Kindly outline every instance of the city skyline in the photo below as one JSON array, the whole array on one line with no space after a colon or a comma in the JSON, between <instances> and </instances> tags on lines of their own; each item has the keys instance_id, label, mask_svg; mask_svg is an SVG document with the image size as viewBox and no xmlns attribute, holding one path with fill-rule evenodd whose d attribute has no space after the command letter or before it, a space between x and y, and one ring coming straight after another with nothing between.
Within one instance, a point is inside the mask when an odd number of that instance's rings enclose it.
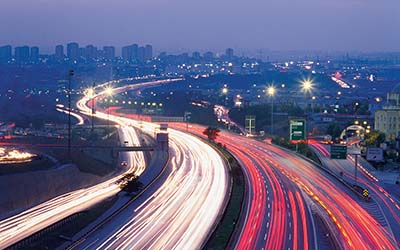
<instances>
[{"instance_id":1,"label":"city skyline","mask_svg":"<svg viewBox=\"0 0 400 250\"><path fill-rule=\"evenodd\" d=\"M0 44L10 44L20 46L27 43L42 47L46 51L50 47L70 41L98 46L110 44L121 47L134 41L140 44L151 44L161 51L209 50L213 49L222 51L229 46L237 50L255 50L264 49L288 51L314 50L327 51L399 51L400 35L396 30L400 23L400 18L396 13L400 3L393 0L376 3L372 1L336 1L324 2L313 0L307 0L292 2L286 1L270 1L266 3L255 1L243 3L220 1L216 3L212 2L190 3L179 1L168 2L159 0L142 3L121 0L113 4L103 1L87 1L82 3L77 1L54 2L45 0L33 3L23 0L17 3L6 0L0 13L0 30L2 34ZM8 23L15 23L11 30ZM21 3L25 3L24 9L21 9Z\"/></svg>"}]
</instances>

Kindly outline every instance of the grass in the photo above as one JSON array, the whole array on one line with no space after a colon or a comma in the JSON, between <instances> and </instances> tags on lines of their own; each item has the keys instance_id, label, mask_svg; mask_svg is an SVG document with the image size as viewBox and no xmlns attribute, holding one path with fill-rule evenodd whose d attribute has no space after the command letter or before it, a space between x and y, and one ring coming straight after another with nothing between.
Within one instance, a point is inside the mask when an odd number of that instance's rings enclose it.
<instances>
[{"instance_id":1,"label":"grass","mask_svg":"<svg viewBox=\"0 0 400 250\"><path fill-rule=\"evenodd\" d=\"M321 164L320 160L313 150L312 151L306 143L299 143L297 146L297 153L298 153L312 160L317 163ZM272 142L277 145L294 151L296 150L296 145L289 142L287 139L283 138L273 138Z\"/></svg>"},{"instance_id":2,"label":"grass","mask_svg":"<svg viewBox=\"0 0 400 250\"><path fill-rule=\"evenodd\" d=\"M226 249L230 241L232 235L235 229L236 224L239 219L240 214L243 200L244 192L244 177L241 168L239 164L233 157L230 153L221 147L218 147L218 151L222 154L226 161L229 163L231 175L233 179L231 196L225 212L222 219L211 237L204 248L207 249Z\"/></svg>"}]
</instances>

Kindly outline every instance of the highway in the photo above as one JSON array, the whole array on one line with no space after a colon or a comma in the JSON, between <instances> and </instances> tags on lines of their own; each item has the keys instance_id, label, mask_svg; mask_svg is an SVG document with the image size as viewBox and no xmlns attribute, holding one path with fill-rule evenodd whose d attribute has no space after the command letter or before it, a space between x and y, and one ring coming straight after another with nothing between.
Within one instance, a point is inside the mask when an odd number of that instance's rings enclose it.
<instances>
[{"instance_id":1,"label":"highway","mask_svg":"<svg viewBox=\"0 0 400 250\"><path fill-rule=\"evenodd\" d=\"M78 190L61 195L13 216L0 221L0 249L3 249L52 224L74 213L84 210L105 199L114 195L120 191L119 187L115 182L126 172L132 172L138 175L142 173L145 167L145 160L142 152L130 152L125 154L123 159L127 161L128 167L117 175L101 183L94 186ZM137 135L133 128L125 126L119 129L121 139L130 141L135 143L139 143Z\"/></svg>"},{"instance_id":2,"label":"highway","mask_svg":"<svg viewBox=\"0 0 400 250\"><path fill-rule=\"evenodd\" d=\"M229 188L229 174L227 168L218 153L204 142L192 136L169 128L170 149L170 161L163 173L148 189L125 210L99 229L80 239L78 243L72 248L77 249L186 249L198 249L203 246L215 227L217 222L221 217L227 202L227 195ZM142 127L145 133L153 133L160 125L120 117L113 115L97 112L96 117L109 118L130 126ZM78 103L81 112L91 114L86 104L89 98ZM113 90L114 93L125 91L132 87L128 86ZM146 83L135 86L140 87L151 85L153 83Z\"/></svg>"},{"instance_id":3,"label":"highway","mask_svg":"<svg viewBox=\"0 0 400 250\"><path fill-rule=\"evenodd\" d=\"M249 206L246 210L243 228L237 243L238 249L294 249L315 249L314 225L312 217L308 211L308 207L312 207L312 212L317 214L322 218L329 229L331 240L342 249L397 249L397 243L389 231L383 226L361 206L352 192L335 179L309 162L284 149L244 137L222 132L218 141L226 145L228 149L242 162L249 179L250 189L248 200ZM205 128L193 125L189 131L200 135ZM262 182L266 183L265 190ZM244 153L251 157L243 156ZM183 129L185 125L179 125Z\"/></svg>"},{"instance_id":4,"label":"highway","mask_svg":"<svg viewBox=\"0 0 400 250\"><path fill-rule=\"evenodd\" d=\"M358 172L357 183L362 187L367 188L372 199L372 202L362 204L364 208L372 214L379 223L390 231L399 242L400 238L400 204L398 199L385 190L382 182L372 173L373 167L366 161L358 157ZM351 185L355 183L354 173L355 169L355 161L354 156L348 155L346 159L342 160L330 159L330 155L329 146L321 144L315 140L311 140L310 144L320 159L324 166L328 168L338 175L342 172L343 173L342 178Z\"/></svg>"},{"instance_id":5,"label":"highway","mask_svg":"<svg viewBox=\"0 0 400 250\"><path fill-rule=\"evenodd\" d=\"M145 170L145 162L143 152L125 152L121 154L121 160L127 161L127 167L112 177L97 185L78 190L61 195L36 206L0 221L0 249L3 249L52 224L77 212L82 211L105 199L114 195L120 191L119 187L115 182L119 179L127 172L131 172L138 176ZM110 117L115 123L119 124L118 130L122 145L125 141L129 141L133 145L141 145L138 136L133 128L122 123L116 117ZM139 85L137 87L145 87L172 82L173 80L167 80L163 81L144 82L143 86ZM88 101L88 97L84 96L77 104L78 108L84 108L83 112L88 112L86 105ZM108 119L107 115L98 112L97 118ZM106 86L120 82L118 81L111 81L98 86ZM124 79L125 82L134 79ZM136 86L130 86L131 90ZM99 93L100 96L106 93Z\"/></svg>"}]
</instances>

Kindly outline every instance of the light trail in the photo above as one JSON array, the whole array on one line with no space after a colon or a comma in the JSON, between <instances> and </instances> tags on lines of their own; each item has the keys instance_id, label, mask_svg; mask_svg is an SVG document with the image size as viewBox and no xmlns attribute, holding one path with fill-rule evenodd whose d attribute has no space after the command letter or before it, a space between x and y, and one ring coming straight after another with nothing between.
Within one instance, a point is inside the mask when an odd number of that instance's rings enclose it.
<instances>
[{"instance_id":1,"label":"light trail","mask_svg":"<svg viewBox=\"0 0 400 250\"><path fill-rule=\"evenodd\" d=\"M385 208L386 212L386 216L390 216L392 219L388 220L388 223L396 228L400 227L400 207L398 201L395 199L382 187L380 182L371 172L367 170L367 167L362 166L362 161L359 161L357 166L360 171L361 175L357 179L358 183L363 187L368 189L370 194L375 201L381 206ZM325 166L337 173L343 173L343 178L351 184L355 182L354 173L354 157L349 156L344 160L334 160L330 159L330 155L328 149L322 145L315 141L313 141L311 145ZM397 230L392 230L396 237L400 237L400 235Z\"/></svg>"},{"instance_id":2,"label":"light trail","mask_svg":"<svg viewBox=\"0 0 400 250\"><path fill-rule=\"evenodd\" d=\"M221 217L227 202L226 196L229 188L229 177L228 170L217 152L199 139L175 130L169 129L171 160L165 172L153 186L126 209L109 223L94 232L73 248L84 249L183 249L189 247L197 250L203 246L216 224L217 220ZM151 123L124 118L111 114L96 112L97 117L109 118L119 123L140 127L146 132L152 134L159 125ZM91 115L91 110L85 105L90 99L84 99L77 103L79 108L84 114ZM112 90L116 93L131 89L131 85ZM144 87L153 86L154 82L137 84L136 87Z\"/></svg>"},{"instance_id":3,"label":"light trail","mask_svg":"<svg viewBox=\"0 0 400 250\"><path fill-rule=\"evenodd\" d=\"M116 183L126 172L131 172L138 176L145 170L145 162L143 152L125 152L122 157L127 157L128 168L126 168L116 176L108 180L94 186L74 191L51 199L32 208L0 221L0 248L3 249L64 218L77 212L82 211L107 198L113 196L121 190ZM132 127L127 126L116 117L110 117L99 112L97 117L103 119L109 118L119 125L119 132L122 139L127 140L139 146L140 142L136 133ZM162 80L129 86L130 89L153 86L166 83L172 82L177 80ZM85 105L89 100L86 96L77 102L78 108L83 108L90 116L91 110ZM97 96L106 94L103 92L97 95ZM108 81L104 86L111 84Z\"/></svg>"},{"instance_id":4,"label":"light trail","mask_svg":"<svg viewBox=\"0 0 400 250\"><path fill-rule=\"evenodd\" d=\"M222 133L218 141L227 145L228 149L236 154L237 150L241 152L252 152L254 155L253 160L262 159L266 161L265 168L269 168L273 172L278 172L284 175L293 183L302 190L317 204L322 208L324 212L321 216L331 221L336 227L335 232L332 232L341 247L348 249L397 249L397 242L390 233L382 226L356 201L348 193L349 191L338 182L317 169L313 165L290 152L276 147L235 135L226 133ZM267 232L274 240L279 239L273 244L281 244L287 247L287 243L282 235L297 232L296 235L304 235L304 239L298 238L297 243L301 242L302 246L296 245L300 249L308 245L305 241L311 234L307 236L307 232L300 232L297 230L305 230L300 226L294 229L298 231L289 230L288 227L281 228L281 226L272 226ZM250 218L257 218L257 212L253 215L250 208L246 226L239 242L239 249L254 249L254 245L241 245L241 242L252 241L252 237L259 237L253 232L246 233L247 228L257 227L257 219L254 221ZM294 209L284 203L278 189L273 196L274 202L278 204L279 211L283 214L286 209ZM274 223L275 219L281 225L283 224L288 225L289 222L295 223L285 218L280 218L281 214L277 214L276 210L272 215L270 223ZM205 128L193 125L190 131L195 133L200 134ZM264 249L271 249L272 245L267 241ZM304 206L296 211L296 219L299 219L297 211L301 211ZM245 162L245 168L251 168L251 164L249 165ZM257 187L256 180L250 184ZM299 217L304 219L304 213L300 212L303 215ZM259 206L259 202L251 206ZM290 249L294 249L295 245L294 243ZM295 212L291 211L292 217ZM271 181L272 185L276 181ZM295 189L291 193L296 193ZM293 197L299 197L297 194ZM262 202L260 206L264 206Z\"/></svg>"}]
</instances>

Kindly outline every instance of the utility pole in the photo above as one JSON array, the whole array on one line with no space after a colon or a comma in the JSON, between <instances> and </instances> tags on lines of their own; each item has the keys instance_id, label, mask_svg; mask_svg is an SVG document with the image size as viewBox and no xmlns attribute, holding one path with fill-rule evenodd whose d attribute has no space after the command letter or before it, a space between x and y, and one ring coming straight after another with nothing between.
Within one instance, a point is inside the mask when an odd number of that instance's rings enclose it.
<instances>
[{"instance_id":1,"label":"utility pole","mask_svg":"<svg viewBox=\"0 0 400 250\"><path fill-rule=\"evenodd\" d=\"M74 72L73 70L69 70L68 75L68 157L71 162L71 83Z\"/></svg>"},{"instance_id":2,"label":"utility pole","mask_svg":"<svg viewBox=\"0 0 400 250\"><path fill-rule=\"evenodd\" d=\"M357 186L357 174L358 160L358 154L355 154L355 172L354 176L355 180L355 186Z\"/></svg>"},{"instance_id":3,"label":"utility pole","mask_svg":"<svg viewBox=\"0 0 400 250\"><path fill-rule=\"evenodd\" d=\"M91 122L91 129L93 133L94 129L94 98L95 98L94 96L95 82L93 82L92 87L91 96L92 94L91 99L92 97L91 102L92 106L91 107L91 114L92 116L91 119L92 117Z\"/></svg>"},{"instance_id":4,"label":"utility pole","mask_svg":"<svg viewBox=\"0 0 400 250\"><path fill-rule=\"evenodd\" d=\"M273 110L274 103L273 96L271 96L271 137L273 136L274 130L274 126L273 128L274 123L273 118L274 118L273 116L274 108Z\"/></svg>"}]
</instances>

